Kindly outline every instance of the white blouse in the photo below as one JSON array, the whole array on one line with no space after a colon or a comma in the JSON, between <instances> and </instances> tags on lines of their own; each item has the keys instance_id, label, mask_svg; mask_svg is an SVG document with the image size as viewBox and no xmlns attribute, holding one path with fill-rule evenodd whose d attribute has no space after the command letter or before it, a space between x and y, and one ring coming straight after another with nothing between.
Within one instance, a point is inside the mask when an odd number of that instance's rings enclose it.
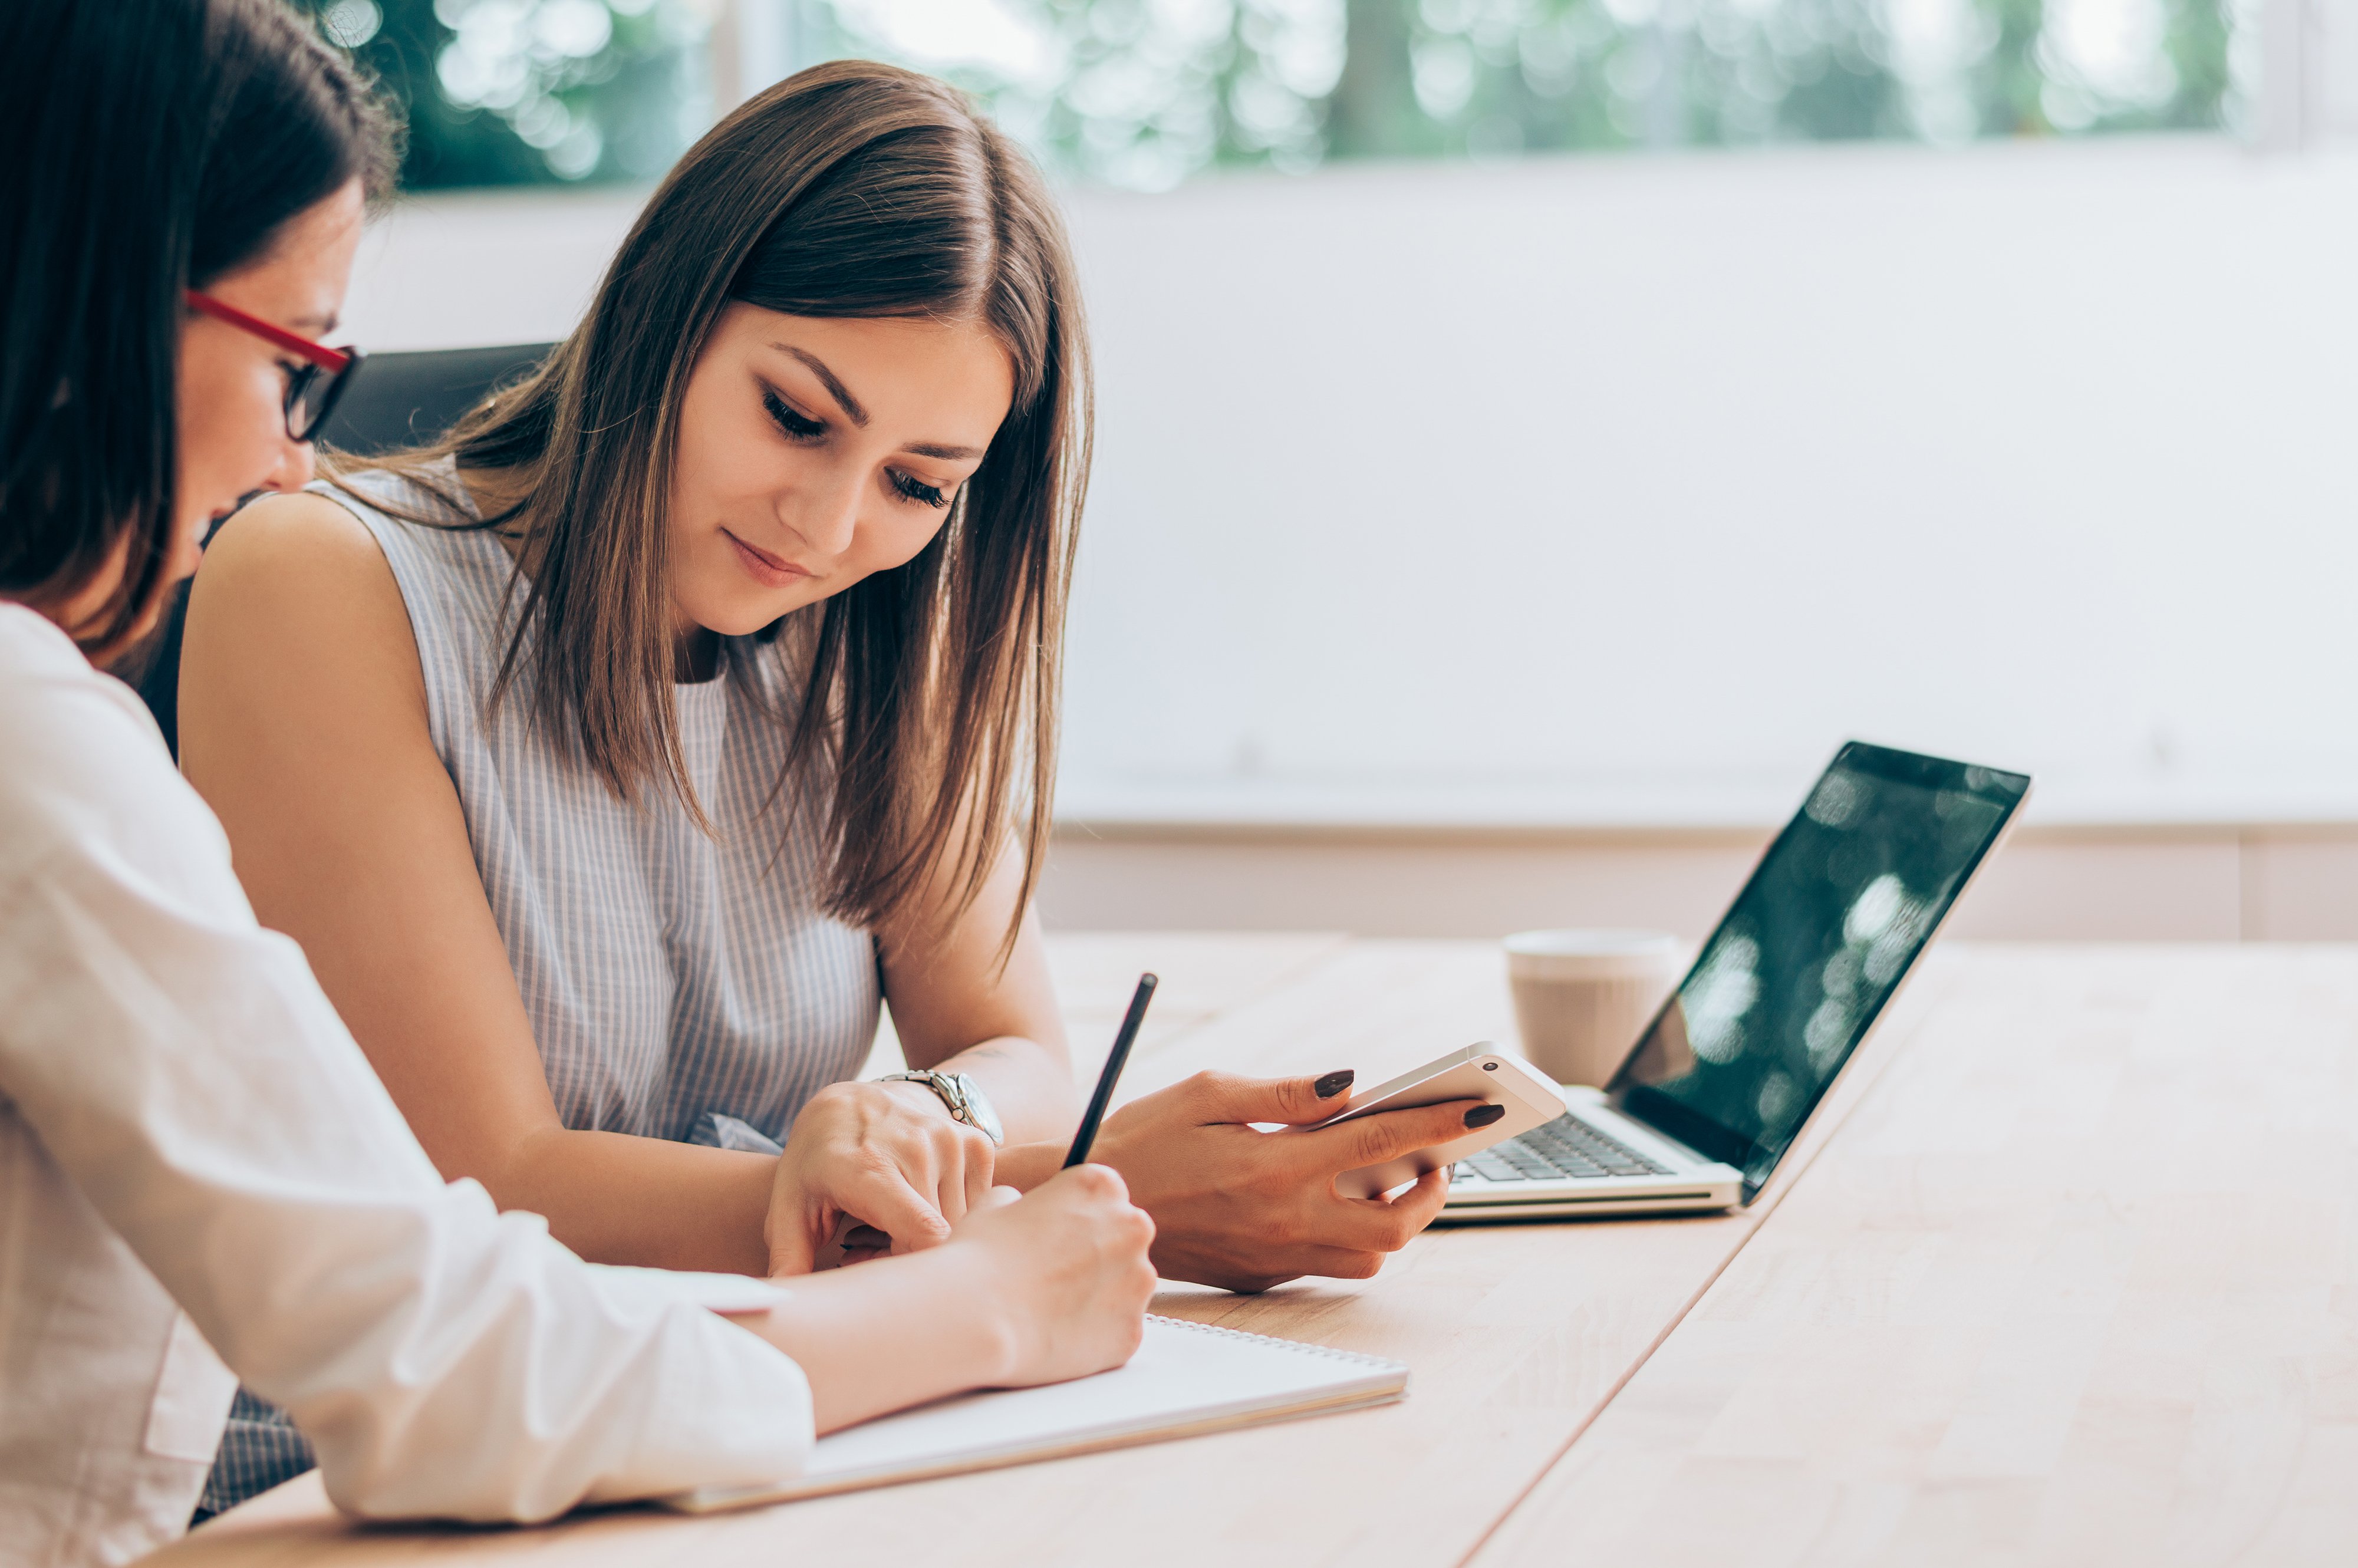
<instances>
[{"instance_id":1,"label":"white blouse","mask_svg":"<svg viewBox=\"0 0 2358 1568\"><path fill-rule=\"evenodd\" d=\"M126 687L92 668L60 630L24 607L0 603L0 1562L25 1565L122 1563L180 1534L200 1492L237 1379L287 1410L316 1447L329 1496L361 1516L539 1520L574 1506L796 1474L813 1438L808 1385L794 1361L707 1308L763 1305L782 1293L755 1281L589 1266L549 1238L539 1217L500 1213L475 1182L443 1183L288 939L260 928L233 873L225 835L174 768L148 714Z\"/></svg>"}]
</instances>

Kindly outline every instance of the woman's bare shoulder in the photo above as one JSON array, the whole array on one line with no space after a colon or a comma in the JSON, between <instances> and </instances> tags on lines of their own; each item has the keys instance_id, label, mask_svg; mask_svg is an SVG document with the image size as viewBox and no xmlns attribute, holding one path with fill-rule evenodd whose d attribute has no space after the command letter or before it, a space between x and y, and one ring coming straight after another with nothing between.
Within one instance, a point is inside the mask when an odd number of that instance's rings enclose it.
<instances>
[{"instance_id":1,"label":"woman's bare shoulder","mask_svg":"<svg viewBox=\"0 0 2358 1568\"><path fill-rule=\"evenodd\" d=\"M363 700L370 690L424 700L416 647L398 584L374 537L352 512L322 493L299 492L265 498L241 510L223 525L207 550L191 592L182 671L184 699L192 683L262 681L288 695L318 685Z\"/></svg>"},{"instance_id":2,"label":"woman's bare shoulder","mask_svg":"<svg viewBox=\"0 0 2358 1568\"><path fill-rule=\"evenodd\" d=\"M243 507L224 524L207 549L198 579L200 591L244 597L327 590L371 597L371 589L399 595L389 567L370 532L351 511L330 497L310 491L266 497Z\"/></svg>"}]
</instances>

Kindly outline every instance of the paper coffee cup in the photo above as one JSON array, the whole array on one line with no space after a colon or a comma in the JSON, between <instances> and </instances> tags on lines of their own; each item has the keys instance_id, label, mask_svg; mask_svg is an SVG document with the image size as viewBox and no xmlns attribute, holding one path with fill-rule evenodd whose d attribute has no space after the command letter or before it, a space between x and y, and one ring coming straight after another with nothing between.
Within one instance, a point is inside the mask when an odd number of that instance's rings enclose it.
<instances>
[{"instance_id":1,"label":"paper coffee cup","mask_svg":"<svg viewBox=\"0 0 2358 1568\"><path fill-rule=\"evenodd\" d=\"M1508 937L1504 945L1523 1056L1561 1084L1605 1086L1678 979L1683 948L1673 935L1645 930L1568 930L1525 931Z\"/></svg>"}]
</instances>

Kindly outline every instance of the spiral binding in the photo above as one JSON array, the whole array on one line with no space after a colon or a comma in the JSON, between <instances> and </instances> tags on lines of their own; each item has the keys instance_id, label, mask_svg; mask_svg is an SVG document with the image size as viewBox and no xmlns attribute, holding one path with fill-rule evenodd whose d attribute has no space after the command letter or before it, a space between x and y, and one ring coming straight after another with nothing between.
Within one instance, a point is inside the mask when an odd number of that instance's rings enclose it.
<instances>
[{"instance_id":1,"label":"spiral binding","mask_svg":"<svg viewBox=\"0 0 2358 1568\"><path fill-rule=\"evenodd\" d=\"M1146 1318L1149 1322L1182 1327L1201 1333L1271 1345L1305 1354L1329 1357L1384 1369L1408 1370L1404 1363L1319 1345L1288 1340L1232 1328L1149 1314Z\"/></svg>"}]
</instances>

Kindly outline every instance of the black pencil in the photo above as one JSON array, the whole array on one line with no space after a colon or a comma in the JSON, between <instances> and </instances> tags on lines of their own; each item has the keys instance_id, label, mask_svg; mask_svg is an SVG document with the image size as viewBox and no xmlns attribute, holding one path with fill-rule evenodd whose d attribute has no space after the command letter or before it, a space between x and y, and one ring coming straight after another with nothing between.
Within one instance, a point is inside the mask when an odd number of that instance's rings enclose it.
<instances>
[{"instance_id":1,"label":"black pencil","mask_svg":"<svg viewBox=\"0 0 2358 1568\"><path fill-rule=\"evenodd\" d=\"M1064 1164L1066 1169L1086 1162L1158 982L1154 973L1142 974Z\"/></svg>"}]
</instances>

